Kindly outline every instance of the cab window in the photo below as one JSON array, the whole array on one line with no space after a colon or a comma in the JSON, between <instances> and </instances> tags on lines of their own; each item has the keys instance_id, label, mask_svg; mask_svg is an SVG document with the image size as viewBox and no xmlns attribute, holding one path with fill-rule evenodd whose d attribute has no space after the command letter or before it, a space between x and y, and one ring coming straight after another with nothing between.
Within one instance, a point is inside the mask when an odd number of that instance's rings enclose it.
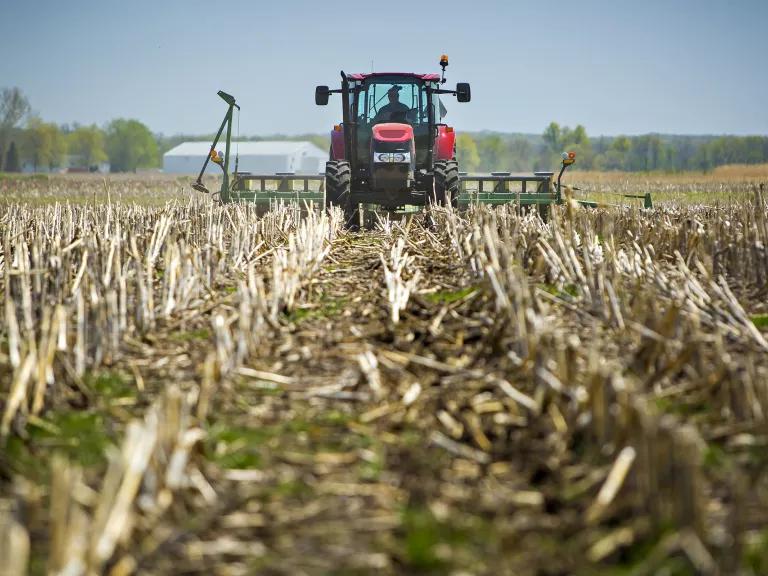
<instances>
[{"instance_id":1,"label":"cab window","mask_svg":"<svg viewBox=\"0 0 768 576\"><path fill-rule=\"evenodd\" d=\"M365 83L358 94L358 121L366 123L375 123L396 121L409 123L413 125L427 123L427 102L425 89L420 83L387 81ZM390 101L389 92L394 89L397 94L397 98L394 102Z\"/></svg>"}]
</instances>

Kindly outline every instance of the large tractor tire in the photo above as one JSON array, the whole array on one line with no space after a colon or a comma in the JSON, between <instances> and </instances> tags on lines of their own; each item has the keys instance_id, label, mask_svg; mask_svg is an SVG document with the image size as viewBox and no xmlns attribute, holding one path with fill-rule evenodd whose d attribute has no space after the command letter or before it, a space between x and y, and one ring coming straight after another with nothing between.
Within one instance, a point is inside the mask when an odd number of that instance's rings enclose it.
<instances>
[{"instance_id":1,"label":"large tractor tire","mask_svg":"<svg viewBox=\"0 0 768 576\"><path fill-rule=\"evenodd\" d=\"M458 208L459 188L459 171L458 162L454 160L441 160L434 163L434 193L438 204L445 206L449 204L454 208Z\"/></svg>"},{"instance_id":2,"label":"large tractor tire","mask_svg":"<svg viewBox=\"0 0 768 576\"><path fill-rule=\"evenodd\" d=\"M350 201L351 185L351 171L349 163L345 161L329 161L326 163L325 182L325 206L327 210L334 206L339 207L343 209L345 218L345 226L350 227L358 226L359 214L357 207L353 207Z\"/></svg>"}]
</instances>

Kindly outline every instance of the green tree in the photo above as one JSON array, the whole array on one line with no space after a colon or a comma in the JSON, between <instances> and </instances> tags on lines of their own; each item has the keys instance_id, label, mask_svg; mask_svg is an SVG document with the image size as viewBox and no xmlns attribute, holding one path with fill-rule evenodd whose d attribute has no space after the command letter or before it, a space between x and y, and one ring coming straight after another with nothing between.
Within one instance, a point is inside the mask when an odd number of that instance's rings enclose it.
<instances>
[{"instance_id":1,"label":"green tree","mask_svg":"<svg viewBox=\"0 0 768 576\"><path fill-rule=\"evenodd\" d=\"M666 153L664 145L659 136L654 134L650 134L633 138L626 168L632 171L649 171L663 168L664 160Z\"/></svg>"},{"instance_id":2,"label":"green tree","mask_svg":"<svg viewBox=\"0 0 768 576\"><path fill-rule=\"evenodd\" d=\"M572 151L577 154L577 162L581 168L588 169L592 167L594 156L589 138L585 128L581 125L577 125L575 129L561 126L555 122L551 122L545 129L542 135L545 145L544 149L536 165L540 169L551 169L559 164L561 152Z\"/></svg>"},{"instance_id":3,"label":"green tree","mask_svg":"<svg viewBox=\"0 0 768 576\"><path fill-rule=\"evenodd\" d=\"M503 140L499 135L493 134L479 139L477 145L480 158L480 168L485 171L494 171L507 169L506 147Z\"/></svg>"},{"instance_id":4,"label":"green tree","mask_svg":"<svg viewBox=\"0 0 768 576\"><path fill-rule=\"evenodd\" d=\"M604 170L623 170L627 163L627 157L632 146L631 139L623 135L614 138L605 151L601 154L595 157L593 164L593 168Z\"/></svg>"},{"instance_id":5,"label":"green tree","mask_svg":"<svg viewBox=\"0 0 768 576\"><path fill-rule=\"evenodd\" d=\"M592 147L592 143L583 126L578 125L574 131L573 138L574 143L572 148L581 160L580 165L582 169L593 169L595 154Z\"/></svg>"},{"instance_id":6,"label":"green tree","mask_svg":"<svg viewBox=\"0 0 768 576\"><path fill-rule=\"evenodd\" d=\"M80 157L84 165L91 167L107 160L107 156L105 149L104 135L103 131L94 125L91 126L79 126L67 135L69 153Z\"/></svg>"},{"instance_id":7,"label":"green tree","mask_svg":"<svg viewBox=\"0 0 768 576\"><path fill-rule=\"evenodd\" d=\"M508 162L506 168L515 171L528 171L533 169L534 158L533 157L534 152L533 147L529 141L523 137L514 137L507 143L507 152Z\"/></svg>"},{"instance_id":8,"label":"green tree","mask_svg":"<svg viewBox=\"0 0 768 576\"><path fill-rule=\"evenodd\" d=\"M480 165L480 158L477 145L474 138L471 135L464 133L457 135L456 144L457 159L459 164L460 170L468 172L473 172L477 171Z\"/></svg>"},{"instance_id":9,"label":"green tree","mask_svg":"<svg viewBox=\"0 0 768 576\"><path fill-rule=\"evenodd\" d=\"M631 140L626 136L621 135L615 138L611 145L609 149L617 152L621 154L626 154L630 151L631 147Z\"/></svg>"},{"instance_id":10,"label":"green tree","mask_svg":"<svg viewBox=\"0 0 768 576\"><path fill-rule=\"evenodd\" d=\"M20 172L21 170L20 160L18 150L15 141L11 141L10 146L6 155L5 154L5 159L4 170L8 172Z\"/></svg>"},{"instance_id":11,"label":"green tree","mask_svg":"<svg viewBox=\"0 0 768 576\"><path fill-rule=\"evenodd\" d=\"M586 130L583 125L577 125L574 130L568 132L568 136L564 144L566 145L584 146L590 143L589 139L587 135Z\"/></svg>"},{"instance_id":12,"label":"green tree","mask_svg":"<svg viewBox=\"0 0 768 576\"><path fill-rule=\"evenodd\" d=\"M560 144L562 149L555 151L558 155L564 151L575 152L579 167L583 169L591 169L593 164L594 156L592 149L591 142L586 132L586 130L583 125L578 125L573 129L564 126L561 133ZM559 163L559 157L554 160Z\"/></svg>"},{"instance_id":13,"label":"green tree","mask_svg":"<svg viewBox=\"0 0 768 576\"><path fill-rule=\"evenodd\" d=\"M19 88L6 88L0 91L0 151L5 151L9 140L30 110L29 102ZM3 154L0 154L0 170L3 169L4 158Z\"/></svg>"},{"instance_id":14,"label":"green tree","mask_svg":"<svg viewBox=\"0 0 768 576\"><path fill-rule=\"evenodd\" d=\"M140 168L156 167L159 163L159 155L157 142L147 127L139 121L130 119L116 119L109 124L106 131L106 147L112 171L135 171Z\"/></svg>"},{"instance_id":15,"label":"green tree","mask_svg":"<svg viewBox=\"0 0 768 576\"><path fill-rule=\"evenodd\" d=\"M35 171L43 167L52 170L62 165L67 152L67 142L56 124L44 122L36 117L31 118L25 131L24 155L32 162Z\"/></svg>"},{"instance_id":16,"label":"green tree","mask_svg":"<svg viewBox=\"0 0 768 576\"><path fill-rule=\"evenodd\" d=\"M558 123L552 121L545 129L543 136L544 141L551 152L559 152L561 145L561 129Z\"/></svg>"}]
</instances>

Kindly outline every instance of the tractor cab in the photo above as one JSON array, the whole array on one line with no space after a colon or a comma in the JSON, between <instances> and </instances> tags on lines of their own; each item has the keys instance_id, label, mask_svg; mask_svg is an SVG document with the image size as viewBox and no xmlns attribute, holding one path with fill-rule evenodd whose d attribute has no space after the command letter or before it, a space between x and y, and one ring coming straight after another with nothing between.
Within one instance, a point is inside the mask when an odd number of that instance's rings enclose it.
<instances>
[{"instance_id":1,"label":"tractor cab","mask_svg":"<svg viewBox=\"0 0 768 576\"><path fill-rule=\"evenodd\" d=\"M381 124L400 125L399 129L404 133L412 133L415 156L412 160L415 166L425 169L429 160L430 144L430 136L441 122L440 110L445 108L439 101L439 77L393 74L373 74L369 75L353 75L361 79L353 81L353 92L351 98L352 115L356 120L357 144L355 148L357 165L370 169L369 158L375 163L377 159L371 154L372 144L380 152L388 152L391 145L379 138L380 130L374 136L374 128ZM396 126L390 126L391 131L399 128Z\"/></svg>"}]
</instances>

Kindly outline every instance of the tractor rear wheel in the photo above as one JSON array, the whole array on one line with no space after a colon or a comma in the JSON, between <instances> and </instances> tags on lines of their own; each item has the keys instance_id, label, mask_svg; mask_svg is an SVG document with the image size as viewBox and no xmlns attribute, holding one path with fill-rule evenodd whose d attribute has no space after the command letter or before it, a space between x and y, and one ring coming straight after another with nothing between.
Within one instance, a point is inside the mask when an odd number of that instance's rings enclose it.
<instances>
[{"instance_id":1,"label":"tractor rear wheel","mask_svg":"<svg viewBox=\"0 0 768 576\"><path fill-rule=\"evenodd\" d=\"M349 163L345 161L328 161L326 164L325 179L325 208L329 210L333 206L339 207L344 210L345 226L353 228L359 219L358 210L353 207L350 201L351 193L351 171Z\"/></svg>"},{"instance_id":2,"label":"tractor rear wheel","mask_svg":"<svg viewBox=\"0 0 768 576\"><path fill-rule=\"evenodd\" d=\"M458 208L459 186L459 171L458 162L454 160L441 160L434 163L434 192L437 204L445 206L450 203L453 208Z\"/></svg>"}]
</instances>

